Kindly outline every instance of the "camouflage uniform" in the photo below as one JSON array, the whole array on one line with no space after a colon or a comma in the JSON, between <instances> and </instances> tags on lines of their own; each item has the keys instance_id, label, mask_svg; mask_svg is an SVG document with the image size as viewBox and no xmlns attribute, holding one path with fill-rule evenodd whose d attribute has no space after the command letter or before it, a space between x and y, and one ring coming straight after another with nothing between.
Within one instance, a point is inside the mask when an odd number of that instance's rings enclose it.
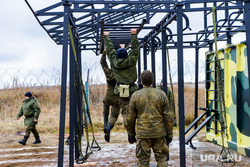
<instances>
[{"instance_id":1,"label":"camouflage uniform","mask_svg":"<svg viewBox=\"0 0 250 167\"><path fill-rule=\"evenodd\" d=\"M114 75L112 71L109 67L106 61L106 52L104 51L101 58L100 62L103 70L105 74L107 83L107 88L105 97L103 101L103 115L109 115L109 110L110 106L112 106L111 110L111 114L109 119L108 124L112 124L113 127L115 123L116 122L119 115L119 104L118 95L116 94L114 94L114 88L116 84L116 79L115 81Z\"/></svg>"},{"instance_id":2,"label":"camouflage uniform","mask_svg":"<svg viewBox=\"0 0 250 167\"><path fill-rule=\"evenodd\" d=\"M34 97L30 97L30 98L24 100L21 108L17 115L18 119L19 118L23 115L25 116L24 123L24 124L26 127L25 135L28 139L29 137L31 132L33 133L35 138L39 138L39 134L36 128L36 124L39 122L35 122L34 119L36 119L38 120L40 112L41 112L38 102L36 101Z\"/></svg>"},{"instance_id":3,"label":"camouflage uniform","mask_svg":"<svg viewBox=\"0 0 250 167\"><path fill-rule=\"evenodd\" d=\"M173 95L168 86L167 89L167 96L172 108L173 111L174 121L175 126L177 124L176 119L175 104ZM159 89L163 91L163 85L162 87L161 85L156 88Z\"/></svg>"},{"instance_id":4,"label":"camouflage uniform","mask_svg":"<svg viewBox=\"0 0 250 167\"><path fill-rule=\"evenodd\" d=\"M130 136L134 136L136 134L137 141L136 146L136 155L138 159L138 163L139 167L149 166L150 157L151 153L151 148L153 149L157 163L157 166L167 166L166 158L169 151L167 145L166 138L173 138L173 117L171 109L169 106L169 101L165 93L159 90L152 87L144 87L144 88L135 92L132 96L130 100L128 113L127 120L127 129ZM137 120L137 130L135 134L135 130L136 118Z\"/></svg>"},{"instance_id":5,"label":"camouflage uniform","mask_svg":"<svg viewBox=\"0 0 250 167\"><path fill-rule=\"evenodd\" d=\"M123 116L124 126L126 127L127 123L126 122L127 112L128 108L129 100L131 96L138 88L135 82L137 78L137 73L136 64L139 57L139 42L137 36L138 35L132 34L131 46L131 50L128 57L123 59L118 59L116 50L114 48L113 44L108 35L104 35L106 36L104 38L106 47L108 58L110 62L114 76L117 82L115 89L115 93L119 94L118 93L118 89L119 85L129 85L129 96L127 97L120 97L120 93L119 96L120 109Z\"/></svg>"}]
</instances>

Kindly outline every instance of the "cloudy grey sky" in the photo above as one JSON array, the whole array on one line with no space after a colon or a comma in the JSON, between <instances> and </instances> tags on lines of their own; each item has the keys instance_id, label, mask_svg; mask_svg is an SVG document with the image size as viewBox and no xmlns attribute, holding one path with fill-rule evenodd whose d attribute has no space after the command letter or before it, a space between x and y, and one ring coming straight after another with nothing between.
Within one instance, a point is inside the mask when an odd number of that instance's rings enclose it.
<instances>
[{"instance_id":1,"label":"cloudy grey sky","mask_svg":"<svg viewBox=\"0 0 250 167\"><path fill-rule=\"evenodd\" d=\"M38 23L30 10L24 1L25 0L9 0L4 2L4 7L1 8L0 12L0 16L1 28L0 35L2 40L0 40L0 68L39 68L54 67L60 69L61 67L62 47L58 45L57 46ZM29 1L34 9L40 9L60 1L61 0L29 0ZM98 61L100 57L96 57L94 53L90 52L83 52L83 63L85 62L91 66L94 61ZM158 22L155 20L150 21L155 24ZM86 61L90 59L92 60L90 62Z\"/></svg>"},{"instance_id":2,"label":"cloudy grey sky","mask_svg":"<svg viewBox=\"0 0 250 167\"><path fill-rule=\"evenodd\" d=\"M60 67L61 61L61 47L56 45L49 37L46 33L38 23L30 10L24 1L25 0L9 0L3 2L3 5L0 11L0 15L1 29L0 34L1 38L0 43L0 68L32 68L55 67Z\"/></svg>"},{"instance_id":3,"label":"cloudy grey sky","mask_svg":"<svg viewBox=\"0 0 250 167\"><path fill-rule=\"evenodd\" d=\"M11 68L19 69L23 68L27 69L40 68L47 68L52 67L61 70L62 54L62 46L56 44L47 34L39 24L26 4L24 0L0 0L3 3L0 11L0 22L1 27L0 36L1 37L0 44L0 70ZM190 21L190 26L193 31L201 30L203 27L202 13L195 12L193 13L188 13ZM100 57L95 56L94 52L88 51L90 52L82 52L83 59L83 64L87 66L86 68L96 67L96 63L98 64ZM29 0L35 10L44 8L61 0ZM184 50L184 60L190 61L188 60L194 61L194 50ZM157 51L156 56L156 64L160 65L158 71L161 71L161 51ZM205 52L207 49L200 50L200 60L205 61ZM177 59L176 51L170 51L172 61ZM156 17L150 21L153 26L159 22L156 18L160 19L163 17ZM244 40L246 37L241 35L239 40L233 40L233 44ZM169 27L173 30L176 30L175 23ZM225 47L225 43L222 43L218 48ZM158 80L161 80L161 74L158 74ZM175 71L177 70L177 66L172 65ZM150 56L148 60L150 64ZM144 34L139 34L140 36Z\"/></svg>"}]
</instances>

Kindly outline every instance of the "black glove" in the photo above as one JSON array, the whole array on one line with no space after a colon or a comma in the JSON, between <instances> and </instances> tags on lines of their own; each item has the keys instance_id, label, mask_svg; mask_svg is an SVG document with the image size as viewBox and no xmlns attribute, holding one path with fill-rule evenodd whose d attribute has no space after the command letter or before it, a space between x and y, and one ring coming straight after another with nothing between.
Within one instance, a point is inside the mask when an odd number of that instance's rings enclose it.
<instances>
[{"instance_id":1,"label":"black glove","mask_svg":"<svg viewBox=\"0 0 250 167\"><path fill-rule=\"evenodd\" d=\"M135 136L132 136L128 135L128 140L130 144L136 143L136 139Z\"/></svg>"},{"instance_id":2,"label":"black glove","mask_svg":"<svg viewBox=\"0 0 250 167\"><path fill-rule=\"evenodd\" d=\"M167 144L168 145L172 142L172 138L166 138Z\"/></svg>"}]
</instances>

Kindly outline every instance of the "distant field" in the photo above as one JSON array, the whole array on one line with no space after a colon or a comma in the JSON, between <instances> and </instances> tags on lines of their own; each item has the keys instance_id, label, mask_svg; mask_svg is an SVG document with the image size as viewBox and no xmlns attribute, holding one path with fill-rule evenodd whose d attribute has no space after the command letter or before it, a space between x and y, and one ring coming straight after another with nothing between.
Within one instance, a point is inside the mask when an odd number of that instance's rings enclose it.
<instances>
[{"instance_id":1,"label":"distant field","mask_svg":"<svg viewBox=\"0 0 250 167\"><path fill-rule=\"evenodd\" d=\"M24 132L23 118L18 121L16 119L16 115L20 108L24 99L24 95L26 91L31 91L39 103L42 111L39 120L38 129L40 133L53 133L57 134L59 125L60 101L60 87L32 87L30 88L2 89L0 91L0 116L1 122L0 127L0 131L2 134L17 133ZM89 89L89 98L91 117L96 131L102 131L103 127L103 119L102 108L103 104L102 102L106 92L106 85L92 85ZM193 84L186 84L184 89L185 91L185 120L186 126L192 122L194 113L194 88ZM203 85L199 87L199 107L205 107L205 89ZM66 134L69 129L68 123L69 117L69 99L67 95L66 114ZM178 91L177 85L174 85L174 93L177 116L178 119ZM116 131L124 130L122 122L122 116L120 115L117 123L114 129Z\"/></svg>"}]
</instances>

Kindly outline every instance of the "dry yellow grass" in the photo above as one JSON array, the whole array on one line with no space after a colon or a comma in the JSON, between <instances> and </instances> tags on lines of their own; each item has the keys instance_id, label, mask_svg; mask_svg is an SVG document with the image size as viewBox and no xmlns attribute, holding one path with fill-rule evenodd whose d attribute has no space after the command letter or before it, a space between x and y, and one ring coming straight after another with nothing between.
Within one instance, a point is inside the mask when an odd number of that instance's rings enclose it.
<instances>
[{"instance_id":1,"label":"dry yellow grass","mask_svg":"<svg viewBox=\"0 0 250 167\"><path fill-rule=\"evenodd\" d=\"M4 134L24 132L23 117L18 121L16 119L16 115L20 108L24 99L24 95L26 91L31 91L39 103L42 111L39 118L38 129L40 133L58 133L60 113L60 87L33 87L30 88L4 89L0 90L0 133ZM92 121L94 125L96 131L102 131L103 127L103 117L102 110L103 104L102 102L106 92L106 85L91 85L89 89L89 102ZM193 85L188 85L190 86L185 86L185 121L186 125L190 124L193 120L194 116L194 89ZM199 107L205 107L205 88L200 86L199 91ZM124 130L122 120L122 116L120 115L116 124L114 130L118 131L120 130ZM66 133L68 133L69 125L68 127L69 113L69 101L67 96L66 113ZM178 119L178 92L177 85L174 85L174 90L176 109L177 117Z\"/></svg>"},{"instance_id":2,"label":"dry yellow grass","mask_svg":"<svg viewBox=\"0 0 250 167\"><path fill-rule=\"evenodd\" d=\"M26 88L10 89L6 89L0 90L0 118L2 123L0 126L0 133L14 133L23 132L25 128L23 124L23 118L22 116L18 122L16 119L16 114L20 109L22 105L22 101L24 100L24 96L25 92L30 91L34 94L33 95L38 101L40 105L42 112L39 119L39 123L38 128L39 132L44 133L51 133L58 132L59 122L60 100L60 87L41 87L37 88Z\"/></svg>"},{"instance_id":3,"label":"dry yellow grass","mask_svg":"<svg viewBox=\"0 0 250 167\"><path fill-rule=\"evenodd\" d=\"M184 88L185 112L185 124L188 125L194 120L194 111L195 95L195 91L194 84L185 84ZM200 86L199 88L198 95L199 99L198 100L198 107L205 107L205 87ZM178 86L177 84L173 86L174 90L175 104L176 110L176 115L178 120ZM199 116L204 111L198 111Z\"/></svg>"}]
</instances>

